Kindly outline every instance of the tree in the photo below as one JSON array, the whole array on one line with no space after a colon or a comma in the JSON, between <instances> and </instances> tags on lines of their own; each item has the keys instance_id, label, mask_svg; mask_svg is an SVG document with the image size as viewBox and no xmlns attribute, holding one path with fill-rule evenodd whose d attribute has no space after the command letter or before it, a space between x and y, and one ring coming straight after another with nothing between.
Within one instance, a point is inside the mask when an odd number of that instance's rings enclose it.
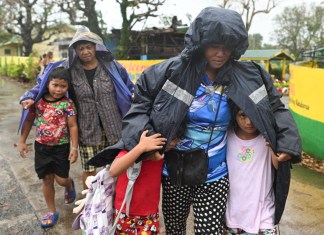
<instances>
[{"instance_id":1,"label":"tree","mask_svg":"<svg viewBox=\"0 0 324 235\"><path fill-rule=\"evenodd\" d=\"M58 0L57 3L62 11L66 13L67 14L72 25L82 25L87 26L90 30L90 31L95 33L104 39L106 35L106 31L102 30L104 27L104 23L102 19L102 16L101 12L96 10L95 8L96 4L96 0Z\"/></svg>"},{"instance_id":2,"label":"tree","mask_svg":"<svg viewBox=\"0 0 324 235\"><path fill-rule=\"evenodd\" d=\"M125 58L127 54L131 44L132 40L131 35L131 31L135 24L139 22L143 21L150 17L155 17L159 16L153 13L158 10L158 7L162 5L167 0L115 0L120 5L120 9L122 17L122 26L119 46L120 50L119 53L119 57Z\"/></svg>"},{"instance_id":3,"label":"tree","mask_svg":"<svg viewBox=\"0 0 324 235\"><path fill-rule=\"evenodd\" d=\"M5 14L6 24L5 28L10 34L17 35L21 37L23 41L24 55L28 57L32 50L33 44L49 39L55 32L52 33L45 36L45 32L48 28L49 22L49 18L53 10L53 3L49 0L4 0L3 10Z\"/></svg>"},{"instance_id":4,"label":"tree","mask_svg":"<svg viewBox=\"0 0 324 235\"><path fill-rule=\"evenodd\" d=\"M324 7L312 5L308 11L304 4L299 6L291 7L286 7L282 13L275 18L276 28L274 32L278 45L283 48L288 49L297 59L300 55L301 51L308 49L321 43L323 43L324 38Z\"/></svg>"},{"instance_id":5,"label":"tree","mask_svg":"<svg viewBox=\"0 0 324 235\"><path fill-rule=\"evenodd\" d=\"M225 8L237 10L242 16L245 21L246 30L249 31L250 27L251 29L252 22L255 16L262 13L266 14L270 13L270 11L276 7L280 1L281 0L269 0L263 1L262 0L263 4L266 4L264 8L262 8L258 9L257 4L257 3L262 1L257 0L221 0L223 1L217 0L218 4L217 5L222 8Z\"/></svg>"},{"instance_id":6,"label":"tree","mask_svg":"<svg viewBox=\"0 0 324 235\"><path fill-rule=\"evenodd\" d=\"M278 45L275 45L264 43L262 49L280 49Z\"/></svg>"},{"instance_id":7,"label":"tree","mask_svg":"<svg viewBox=\"0 0 324 235\"><path fill-rule=\"evenodd\" d=\"M324 19L324 2L321 2L322 6L320 6L312 5L311 8L310 12L311 14L309 17L308 24L307 22L308 31L311 32L311 46L322 45L324 44L324 23L323 25Z\"/></svg>"},{"instance_id":8,"label":"tree","mask_svg":"<svg viewBox=\"0 0 324 235\"><path fill-rule=\"evenodd\" d=\"M248 38L249 42L249 49L253 49L253 50L257 49L261 49L262 48L262 44L263 38L261 34L257 33L258 34L250 34Z\"/></svg>"},{"instance_id":9,"label":"tree","mask_svg":"<svg viewBox=\"0 0 324 235\"><path fill-rule=\"evenodd\" d=\"M6 33L5 26L6 22L4 21L5 17L4 11L3 10L3 6L0 6L0 43L2 43L8 40L9 40L11 35L7 32Z\"/></svg>"}]
</instances>

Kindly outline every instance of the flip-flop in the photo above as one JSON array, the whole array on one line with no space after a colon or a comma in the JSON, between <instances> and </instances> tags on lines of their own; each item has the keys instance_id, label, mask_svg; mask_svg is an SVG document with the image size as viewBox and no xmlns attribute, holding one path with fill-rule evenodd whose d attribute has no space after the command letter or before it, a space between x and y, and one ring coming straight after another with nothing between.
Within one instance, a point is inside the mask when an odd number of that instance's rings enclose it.
<instances>
[{"instance_id":1,"label":"flip-flop","mask_svg":"<svg viewBox=\"0 0 324 235\"><path fill-rule=\"evenodd\" d=\"M57 211L54 213L49 212L42 217L42 222L41 220L40 225L42 228L46 228L51 227L55 225L58 219L59 214L58 213ZM50 223L47 223L47 221L50 221Z\"/></svg>"},{"instance_id":2,"label":"flip-flop","mask_svg":"<svg viewBox=\"0 0 324 235\"><path fill-rule=\"evenodd\" d=\"M68 193L65 187L64 196L64 203L66 204L70 204L74 201L76 197L76 193L75 188L74 181L75 180L71 179L72 185L72 190L69 192Z\"/></svg>"}]
</instances>

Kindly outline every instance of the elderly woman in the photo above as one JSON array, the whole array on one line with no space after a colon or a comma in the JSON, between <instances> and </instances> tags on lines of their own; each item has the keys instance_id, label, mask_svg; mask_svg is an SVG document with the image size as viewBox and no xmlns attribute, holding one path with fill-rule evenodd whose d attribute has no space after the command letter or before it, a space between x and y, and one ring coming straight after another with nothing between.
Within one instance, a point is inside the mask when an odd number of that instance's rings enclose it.
<instances>
[{"instance_id":1,"label":"elderly woman","mask_svg":"<svg viewBox=\"0 0 324 235\"><path fill-rule=\"evenodd\" d=\"M49 64L43 76L38 76L36 86L28 91L21 97L20 102L26 110L36 101L40 98L46 89L45 85L48 75L54 67L62 66L68 69L71 75L71 79L69 89L69 95L75 102L78 112L79 147L83 173L82 176L83 184L83 188L87 188L85 181L88 176L96 175L96 169L92 166L88 165L87 161L93 157L96 153L108 146L116 143L119 139L121 135L121 122L123 115L129 110L134 85L131 81L125 69L114 58L112 54L106 47L100 37L85 27L81 27L75 34L71 42L68 50L69 54L68 59Z\"/></svg>"},{"instance_id":2,"label":"elderly woman","mask_svg":"<svg viewBox=\"0 0 324 235\"><path fill-rule=\"evenodd\" d=\"M135 87L135 99L129 111L123 119L122 141L126 149L131 149L136 145L143 130L150 129L150 134L160 133L168 139L165 149L155 154L162 154L174 137L181 124L185 125L185 132L173 149L165 153L165 164L163 172L163 200L162 204L167 234L185 234L190 205L193 205L195 234L223 234L223 218L225 210L229 185L226 158L227 128L231 118L228 99L232 100L247 114L277 155L280 163L277 173L276 186L276 212L273 224L279 223L284 207L289 187L290 175L290 161L296 162L300 161L301 151L301 141L294 121L290 113L280 100L280 95L274 87L270 76L257 65L251 62L243 62L237 61L248 47L248 35L240 15L234 11L220 8L208 7L201 12L190 26L185 36L185 49L180 55L148 68L142 75Z\"/></svg>"}]
</instances>

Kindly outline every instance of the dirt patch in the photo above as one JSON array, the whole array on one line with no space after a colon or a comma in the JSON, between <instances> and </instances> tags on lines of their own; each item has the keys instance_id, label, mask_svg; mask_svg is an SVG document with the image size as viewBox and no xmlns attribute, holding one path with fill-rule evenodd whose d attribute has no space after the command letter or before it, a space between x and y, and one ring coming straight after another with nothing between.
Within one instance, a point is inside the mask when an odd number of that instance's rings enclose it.
<instances>
[{"instance_id":1,"label":"dirt patch","mask_svg":"<svg viewBox=\"0 0 324 235\"><path fill-rule=\"evenodd\" d=\"M304 152L303 152L302 156L302 160L301 165L317 172L324 175L324 161L322 160L317 159L311 156Z\"/></svg>"}]
</instances>

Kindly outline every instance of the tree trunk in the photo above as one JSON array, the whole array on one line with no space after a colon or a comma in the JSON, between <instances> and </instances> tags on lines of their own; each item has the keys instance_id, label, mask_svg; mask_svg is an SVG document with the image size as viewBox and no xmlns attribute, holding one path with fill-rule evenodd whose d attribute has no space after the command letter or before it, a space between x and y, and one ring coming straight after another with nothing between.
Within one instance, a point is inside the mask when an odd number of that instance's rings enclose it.
<instances>
[{"instance_id":1,"label":"tree trunk","mask_svg":"<svg viewBox=\"0 0 324 235\"><path fill-rule=\"evenodd\" d=\"M131 43L131 38L130 40L131 34L130 35L131 30L128 29L129 27L130 26L123 23L123 26L121 30L121 36L119 45L120 47L120 56L121 58L125 58L130 47Z\"/></svg>"},{"instance_id":2,"label":"tree trunk","mask_svg":"<svg viewBox=\"0 0 324 235\"><path fill-rule=\"evenodd\" d=\"M29 41L24 41L23 44L23 50L24 48L23 55L25 56L29 56L32 51L33 43L34 42L32 42L28 40Z\"/></svg>"},{"instance_id":3,"label":"tree trunk","mask_svg":"<svg viewBox=\"0 0 324 235\"><path fill-rule=\"evenodd\" d=\"M89 1L85 0L84 2L85 6L86 12L85 12L88 19L88 25L87 25L90 30L90 31L95 33L103 39L104 39L104 35L103 35L101 30L99 26L98 17L98 15L95 9L95 7L96 1Z\"/></svg>"}]
</instances>

